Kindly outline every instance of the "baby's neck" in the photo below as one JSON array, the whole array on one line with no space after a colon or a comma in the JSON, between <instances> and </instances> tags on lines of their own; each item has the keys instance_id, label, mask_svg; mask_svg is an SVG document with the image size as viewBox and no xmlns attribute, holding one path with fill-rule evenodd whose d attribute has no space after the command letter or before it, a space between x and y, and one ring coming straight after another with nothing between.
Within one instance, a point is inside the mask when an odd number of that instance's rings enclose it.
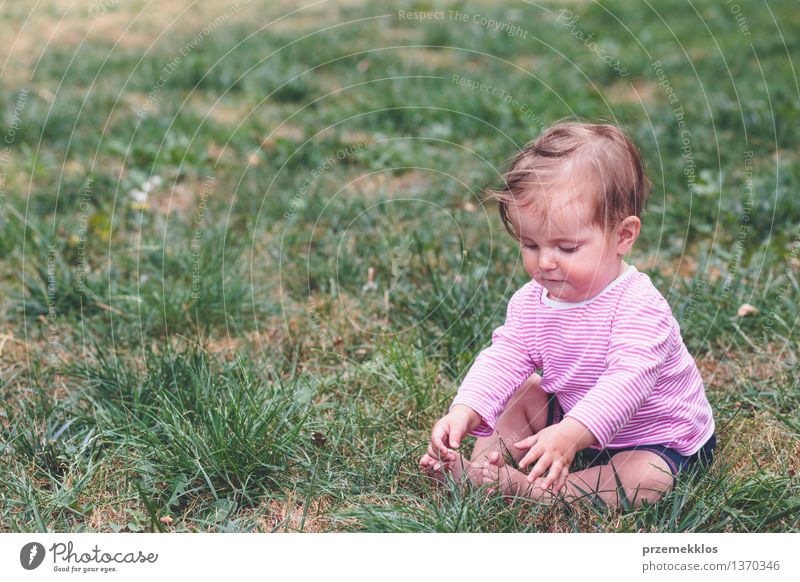
<instances>
[{"instance_id":1,"label":"baby's neck","mask_svg":"<svg viewBox=\"0 0 800 582\"><path fill-rule=\"evenodd\" d=\"M625 272L629 266L624 260L620 260L620 266L616 274L599 293L601 293ZM570 303L564 301L557 298L552 297L546 290L545 292L548 298L554 301L562 303ZM592 298L587 298L582 301L587 301Z\"/></svg>"}]
</instances>

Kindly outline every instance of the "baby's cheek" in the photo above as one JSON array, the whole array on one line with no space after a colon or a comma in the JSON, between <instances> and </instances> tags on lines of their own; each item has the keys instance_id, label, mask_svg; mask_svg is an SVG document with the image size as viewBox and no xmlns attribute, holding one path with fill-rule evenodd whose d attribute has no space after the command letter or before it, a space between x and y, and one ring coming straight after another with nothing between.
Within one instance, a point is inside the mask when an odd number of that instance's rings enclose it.
<instances>
[{"instance_id":1,"label":"baby's cheek","mask_svg":"<svg viewBox=\"0 0 800 582\"><path fill-rule=\"evenodd\" d=\"M601 269L601 266L598 262L594 261L592 262L584 262L578 263L573 266L573 271L577 279L584 281L590 280L597 277L598 274Z\"/></svg>"},{"instance_id":2,"label":"baby's cheek","mask_svg":"<svg viewBox=\"0 0 800 582\"><path fill-rule=\"evenodd\" d=\"M537 264L538 262L533 254L534 253L527 252L523 254L523 263L527 271L532 272L537 268Z\"/></svg>"}]
</instances>

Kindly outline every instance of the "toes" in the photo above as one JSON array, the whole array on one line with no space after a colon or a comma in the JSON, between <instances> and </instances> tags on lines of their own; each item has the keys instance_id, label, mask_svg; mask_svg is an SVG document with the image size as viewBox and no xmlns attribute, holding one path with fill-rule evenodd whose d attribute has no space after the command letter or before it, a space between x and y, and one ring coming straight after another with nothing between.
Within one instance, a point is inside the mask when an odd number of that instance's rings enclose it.
<instances>
[{"instance_id":1,"label":"toes","mask_svg":"<svg viewBox=\"0 0 800 582\"><path fill-rule=\"evenodd\" d=\"M430 476L435 476L442 471L443 464L426 454L420 459L419 464L420 470L426 473Z\"/></svg>"},{"instance_id":2,"label":"toes","mask_svg":"<svg viewBox=\"0 0 800 582\"><path fill-rule=\"evenodd\" d=\"M495 451L489 454L489 462L496 467L501 467L505 465L505 461L499 451Z\"/></svg>"},{"instance_id":3,"label":"toes","mask_svg":"<svg viewBox=\"0 0 800 582\"><path fill-rule=\"evenodd\" d=\"M496 467L490 464L486 464L481 467L478 475L479 479L479 484L484 485L496 483L498 482L498 471Z\"/></svg>"}]
</instances>

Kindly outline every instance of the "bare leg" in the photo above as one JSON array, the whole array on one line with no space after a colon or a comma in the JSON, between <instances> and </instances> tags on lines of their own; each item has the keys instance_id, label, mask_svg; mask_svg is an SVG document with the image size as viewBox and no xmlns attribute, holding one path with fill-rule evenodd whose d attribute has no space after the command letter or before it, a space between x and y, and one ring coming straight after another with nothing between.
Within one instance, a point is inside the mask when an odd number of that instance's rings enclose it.
<instances>
[{"instance_id":1,"label":"bare leg","mask_svg":"<svg viewBox=\"0 0 800 582\"><path fill-rule=\"evenodd\" d=\"M511 398L503 413L499 417L494 434L488 437L479 437L476 441L471 457L467 459L460 454L456 454L456 459L451 461L430 457L426 452L419 461L420 469L431 477L443 482L445 473L449 473L459 482L464 474L475 485L481 485L483 475L473 470L473 463L480 461L479 465L485 464L486 456L493 452L503 453L507 449L518 462L525 453L514 448L511 444L529 436L545 427L547 416L547 394L540 390L541 377L534 374L520 386Z\"/></svg>"},{"instance_id":2,"label":"bare leg","mask_svg":"<svg viewBox=\"0 0 800 582\"><path fill-rule=\"evenodd\" d=\"M523 383L511 397L505 409L498 419L494 433L487 437L479 437L476 441L471 457L471 461L484 460L491 452L496 451L503 455L506 449L517 462L524 456L525 450L521 451L510 445L533 434L545 428L547 417L547 393L543 392L540 387L541 377L534 373L530 378Z\"/></svg>"},{"instance_id":3,"label":"bare leg","mask_svg":"<svg viewBox=\"0 0 800 582\"><path fill-rule=\"evenodd\" d=\"M502 454L497 451L491 451L483 462L477 460L473 464L473 471L479 479L476 485L481 485L497 483L499 489L505 496L514 497L525 497L540 500L542 496L541 488L537 487L537 483L528 483L526 474L507 464Z\"/></svg>"},{"instance_id":4,"label":"bare leg","mask_svg":"<svg viewBox=\"0 0 800 582\"><path fill-rule=\"evenodd\" d=\"M566 496L573 498L585 498L587 493L597 496L610 506L620 505L618 477L628 502L635 507L639 507L645 502L651 503L656 501L672 489L673 475L666 461L661 456L649 451L640 450L620 452L614 455L610 463L594 467L572 474L568 479Z\"/></svg>"},{"instance_id":5,"label":"bare leg","mask_svg":"<svg viewBox=\"0 0 800 582\"><path fill-rule=\"evenodd\" d=\"M419 465L425 472L441 480L444 471L451 472L458 481L465 473L474 486L496 482L505 495L526 497L544 502L551 502L561 495L569 501L596 495L611 507L620 504L615 470L629 502L638 507L643 501L654 502L672 488L672 475L665 461L657 454L647 451L624 451L613 456L613 464L601 465L570 474L565 488L556 495L541 488L541 479L529 485L526 475L505 463L504 454L510 453L517 462L526 452L510 445L546 428L548 395L540 389L541 376L533 374L514 394L498 420L493 435L477 439L470 460L458 454L455 461L445 462L423 455Z\"/></svg>"},{"instance_id":6,"label":"bare leg","mask_svg":"<svg viewBox=\"0 0 800 582\"><path fill-rule=\"evenodd\" d=\"M493 453L488 456L488 463L474 466L474 472L480 475L480 484L497 482L500 489L506 496L521 496L548 503L562 495L566 501L589 498L596 495L610 506L620 505L618 478L629 503L638 508L643 502L653 502L657 500L672 488L672 474L666 462L658 455L649 451L626 451L614 455L611 463L597 466L570 474L564 490L558 494L543 490L540 485L541 478L530 485L525 474L507 465L500 454Z\"/></svg>"}]
</instances>

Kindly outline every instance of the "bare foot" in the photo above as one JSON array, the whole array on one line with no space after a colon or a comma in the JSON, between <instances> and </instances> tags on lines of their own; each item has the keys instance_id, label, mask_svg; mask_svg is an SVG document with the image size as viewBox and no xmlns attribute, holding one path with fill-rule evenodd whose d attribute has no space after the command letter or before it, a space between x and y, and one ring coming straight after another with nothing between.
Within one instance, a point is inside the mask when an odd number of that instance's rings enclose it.
<instances>
[{"instance_id":1,"label":"bare foot","mask_svg":"<svg viewBox=\"0 0 800 582\"><path fill-rule=\"evenodd\" d=\"M445 483L445 475L449 474L457 483L461 483L465 474L471 483L477 477L472 475L473 471L473 464L459 453L450 453L449 457L433 458L426 452L419 461L419 467L424 473L442 483Z\"/></svg>"},{"instance_id":2,"label":"bare foot","mask_svg":"<svg viewBox=\"0 0 800 582\"><path fill-rule=\"evenodd\" d=\"M493 451L486 456L483 461L473 463L474 473L479 475L480 483L474 483L478 485L496 483L503 495L511 497L525 497L545 501L551 496L539 487L540 479L533 483L529 483L526 474L507 464L499 451Z\"/></svg>"}]
</instances>

